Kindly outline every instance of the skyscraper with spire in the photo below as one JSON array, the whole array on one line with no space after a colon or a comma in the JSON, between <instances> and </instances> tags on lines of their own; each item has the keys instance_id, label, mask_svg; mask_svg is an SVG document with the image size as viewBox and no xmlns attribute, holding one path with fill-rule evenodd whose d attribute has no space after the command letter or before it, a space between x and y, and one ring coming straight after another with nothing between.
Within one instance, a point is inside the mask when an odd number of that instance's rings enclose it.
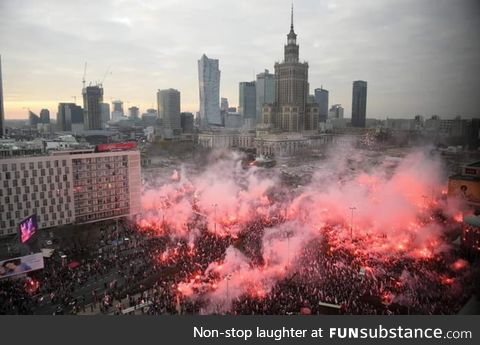
<instances>
[{"instance_id":1,"label":"skyscraper with spire","mask_svg":"<svg viewBox=\"0 0 480 345\"><path fill-rule=\"evenodd\" d=\"M300 132L306 130L313 130L318 129L318 123L319 111L318 104L314 103L308 104L307 99L309 93L308 74L308 63L299 61L299 46L296 41L297 36L294 30L293 13L293 5L292 3L290 31L287 36L287 43L284 47L284 58L283 62L275 64L275 103L263 104L262 115L262 123L270 127L273 131L286 132Z\"/></svg>"}]
</instances>

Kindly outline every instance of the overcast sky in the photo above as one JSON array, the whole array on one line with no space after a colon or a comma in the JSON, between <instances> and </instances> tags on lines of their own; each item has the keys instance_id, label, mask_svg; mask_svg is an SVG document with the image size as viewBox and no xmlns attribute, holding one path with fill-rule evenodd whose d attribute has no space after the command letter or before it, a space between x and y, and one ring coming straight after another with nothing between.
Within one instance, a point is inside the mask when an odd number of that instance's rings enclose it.
<instances>
[{"instance_id":1,"label":"overcast sky","mask_svg":"<svg viewBox=\"0 0 480 345\"><path fill-rule=\"evenodd\" d=\"M254 75L266 69L273 71L274 63L283 59L283 50L290 23L290 0L99 0L93 1L41 0L0 0L0 53L2 57L3 82L6 118L26 118L27 107L36 112L46 106L55 118L57 103L76 101L80 104L84 61L88 62L87 81L100 81L110 66L111 72L104 81L105 101L120 99L130 106L137 105L142 113L148 107L156 107L156 89L175 88L181 91L182 111L198 111L198 80L197 61L203 54L220 60L221 80L221 96L228 98L231 105L238 105L238 82L254 80ZM480 117L480 0L295 0L295 25L301 60L308 61L310 90L322 86L330 91L330 104L340 103L344 106L346 117L351 115L352 80L362 79L368 82L367 116L372 118L411 117L415 114L449 116Z\"/></svg>"}]
</instances>

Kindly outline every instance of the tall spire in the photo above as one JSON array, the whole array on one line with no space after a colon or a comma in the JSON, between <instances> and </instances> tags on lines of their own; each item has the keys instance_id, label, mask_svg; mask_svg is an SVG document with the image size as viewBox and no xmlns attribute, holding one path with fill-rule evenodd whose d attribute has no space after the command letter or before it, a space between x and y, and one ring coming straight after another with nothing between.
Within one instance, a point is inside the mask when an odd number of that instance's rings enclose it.
<instances>
[{"instance_id":1,"label":"tall spire","mask_svg":"<svg viewBox=\"0 0 480 345\"><path fill-rule=\"evenodd\" d=\"M291 9L291 31L295 30L294 29L293 18L293 2L292 0Z\"/></svg>"}]
</instances>

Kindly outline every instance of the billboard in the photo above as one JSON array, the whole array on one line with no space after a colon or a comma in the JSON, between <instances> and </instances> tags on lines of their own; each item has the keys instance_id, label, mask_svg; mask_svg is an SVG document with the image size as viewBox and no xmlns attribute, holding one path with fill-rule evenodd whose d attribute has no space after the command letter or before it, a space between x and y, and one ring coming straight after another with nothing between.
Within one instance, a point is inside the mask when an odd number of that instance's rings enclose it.
<instances>
[{"instance_id":1,"label":"billboard","mask_svg":"<svg viewBox=\"0 0 480 345\"><path fill-rule=\"evenodd\" d=\"M8 259L0 262L0 279L7 278L15 276L44 268L44 262L42 253L36 253L30 255Z\"/></svg>"},{"instance_id":2,"label":"billboard","mask_svg":"<svg viewBox=\"0 0 480 345\"><path fill-rule=\"evenodd\" d=\"M474 177L463 176L459 177L450 177L448 187L448 195L451 197L458 197L468 203L480 203L480 179Z\"/></svg>"},{"instance_id":3,"label":"billboard","mask_svg":"<svg viewBox=\"0 0 480 345\"><path fill-rule=\"evenodd\" d=\"M137 146L136 142L124 142L122 143L118 143L102 144L96 145L96 147L95 151L98 152L104 152L123 151L132 150L136 148Z\"/></svg>"},{"instance_id":4,"label":"billboard","mask_svg":"<svg viewBox=\"0 0 480 345\"><path fill-rule=\"evenodd\" d=\"M20 222L19 227L21 243L26 243L36 232L38 228L37 217L35 213L27 218Z\"/></svg>"}]
</instances>

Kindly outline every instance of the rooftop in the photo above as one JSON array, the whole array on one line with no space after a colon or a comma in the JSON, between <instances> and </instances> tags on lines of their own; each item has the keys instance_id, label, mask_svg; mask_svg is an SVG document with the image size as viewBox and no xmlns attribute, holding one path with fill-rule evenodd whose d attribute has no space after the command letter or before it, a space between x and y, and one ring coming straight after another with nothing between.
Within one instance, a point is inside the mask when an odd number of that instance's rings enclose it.
<instances>
[{"instance_id":1,"label":"rooftop","mask_svg":"<svg viewBox=\"0 0 480 345\"><path fill-rule=\"evenodd\" d=\"M464 223L473 226L480 227L480 216L466 216L464 219Z\"/></svg>"},{"instance_id":2,"label":"rooftop","mask_svg":"<svg viewBox=\"0 0 480 345\"><path fill-rule=\"evenodd\" d=\"M480 177L479 176L475 176L467 175L456 174L449 177L449 179L457 180L474 181L480 181Z\"/></svg>"},{"instance_id":3,"label":"rooftop","mask_svg":"<svg viewBox=\"0 0 480 345\"><path fill-rule=\"evenodd\" d=\"M478 161L467 165L467 167L480 167L480 161Z\"/></svg>"}]
</instances>

